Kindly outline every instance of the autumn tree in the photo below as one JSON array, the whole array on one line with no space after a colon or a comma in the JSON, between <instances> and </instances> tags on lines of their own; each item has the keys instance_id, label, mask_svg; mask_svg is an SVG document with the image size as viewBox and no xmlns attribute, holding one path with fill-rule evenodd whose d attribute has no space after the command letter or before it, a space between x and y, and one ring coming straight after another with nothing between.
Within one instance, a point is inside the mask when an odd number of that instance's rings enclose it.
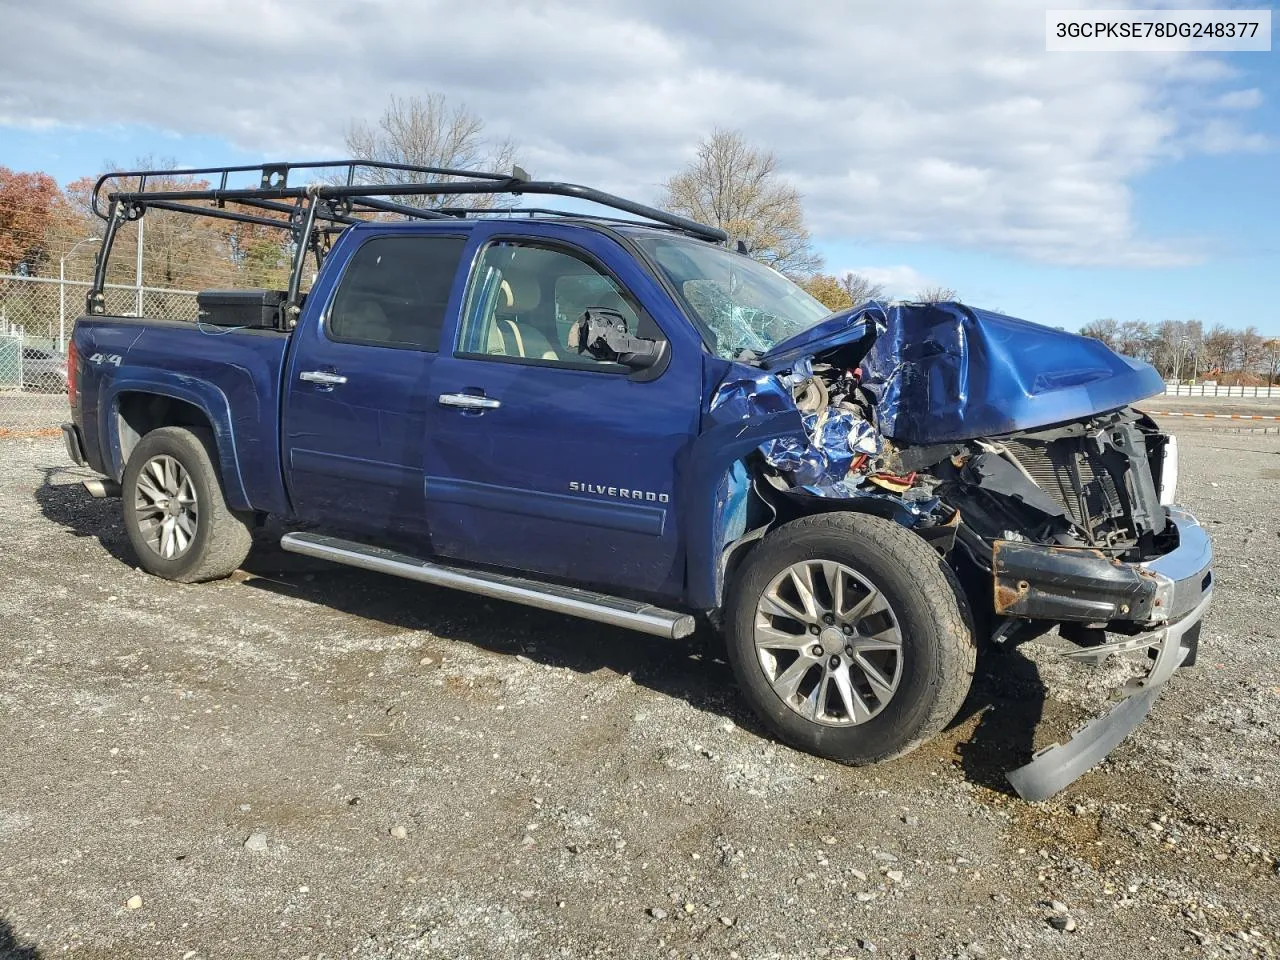
<instances>
[{"instance_id":1,"label":"autumn tree","mask_svg":"<svg viewBox=\"0 0 1280 960\"><path fill-rule=\"evenodd\" d=\"M399 97L392 95L386 108L375 123L359 120L350 123L345 135L345 145L350 156L359 159L431 167L501 173L509 173L516 162L516 148L510 140L490 138L484 120L464 104L451 104L443 94L433 93L425 96ZM357 171L357 182L371 184L446 182L457 178L445 176L429 177L410 171L363 168ZM425 208L458 205L459 199L455 194L396 197L395 202ZM511 200L496 194L466 195L462 206L485 207L509 204Z\"/></svg>"},{"instance_id":2,"label":"autumn tree","mask_svg":"<svg viewBox=\"0 0 1280 960\"><path fill-rule=\"evenodd\" d=\"M822 259L814 248L805 221L799 192L780 178L774 153L752 146L740 132L717 128L698 145L696 160L665 182L659 205L669 211L724 229L732 239L743 241L750 256L795 279L811 275L821 267Z\"/></svg>"},{"instance_id":3,"label":"autumn tree","mask_svg":"<svg viewBox=\"0 0 1280 960\"><path fill-rule=\"evenodd\" d=\"M173 211L148 209L140 221L126 222L117 232L108 266L108 282L128 285L136 283L138 243L142 242L142 282L144 286L177 289L196 289L237 286L241 281L232 238L234 225L224 221ZM208 181L175 173L162 172L146 179L145 191L175 191L208 189ZM100 231L101 221L90 216L90 198L96 177L87 177L69 184L67 190L69 203ZM109 181L104 187L104 194L140 190L140 178L120 176ZM146 156L135 162L136 169L176 170L174 161L159 161ZM114 165L108 165L108 170L120 170Z\"/></svg>"},{"instance_id":4,"label":"autumn tree","mask_svg":"<svg viewBox=\"0 0 1280 960\"><path fill-rule=\"evenodd\" d=\"M839 276L818 272L802 279L799 284L814 297L834 311L843 310L861 306L871 300L885 299L885 292L882 285L871 281L863 275L847 271L843 275Z\"/></svg>"},{"instance_id":5,"label":"autumn tree","mask_svg":"<svg viewBox=\"0 0 1280 960\"><path fill-rule=\"evenodd\" d=\"M800 285L812 296L834 312L848 309L853 305L848 293L837 277L819 272L804 278L800 281Z\"/></svg>"},{"instance_id":6,"label":"autumn tree","mask_svg":"<svg viewBox=\"0 0 1280 960\"><path fill-rule=\"evenodd\" d=\"M938 303L958 300L957 291L951 288L939 285L934 285L917 292L915 299L919 302L926 303Z\"/></svg>"},{"instance_id":7,"label":"autumn tree","mask_svg":"<svg viewBox=\"0 0 1280 960\"><path fill-rule=\"evenodd\" d=\"M43 172L21 173L0 165L0 270L7 273L36 274L50 257L49 233L62 192L53 178Z\"/></svg>"}]
</instances>

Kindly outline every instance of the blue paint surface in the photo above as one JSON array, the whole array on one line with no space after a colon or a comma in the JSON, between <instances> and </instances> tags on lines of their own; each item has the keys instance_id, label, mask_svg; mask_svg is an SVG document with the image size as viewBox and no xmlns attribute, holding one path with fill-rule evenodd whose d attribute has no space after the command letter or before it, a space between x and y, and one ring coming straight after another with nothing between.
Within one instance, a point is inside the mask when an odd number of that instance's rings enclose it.
<instances>
[{"instance_id":1,"label":"blue paint surface","mask_svg":"<svg viewBox=\"0 0 1280 960\"><path fill-rule=\"evenodd\" d=\"M1091 338L956 303L883 305L874 303L832 316L772 349L760 362L769 370L789 366L802 358L857 340L876 328L882 329L861 361L865 383L878 395L878 426L883 434L901 443L929 444L992 436L1067 422L1124 406L1163 391L1164 383L1151 365L1118 354Z\"/></svg>"}]
</instances>

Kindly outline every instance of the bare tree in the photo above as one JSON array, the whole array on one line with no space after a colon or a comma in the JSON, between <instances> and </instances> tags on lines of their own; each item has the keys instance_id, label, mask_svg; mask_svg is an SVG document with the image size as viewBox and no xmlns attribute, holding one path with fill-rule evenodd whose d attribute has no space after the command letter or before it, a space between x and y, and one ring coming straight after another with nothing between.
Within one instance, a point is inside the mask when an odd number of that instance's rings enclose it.
<instances>
[{"instance_id":1,"label":"bare tree","mask_svg":"<svg viewBox=\"0 0 1280 960\"><path fill-rule=\"evenodd\" d=\"M800 193L779 178L774 153L751 146L740 132L718 128L699 144L696 161L666 181L660 203L664 209L722 228L733 238L742 240L752 257L795 279L815 273L822 265L822 257L813 249L810 234L805 225Z\"/></svg>"},{"instance_id":2,"label":"bare tree","mask_svg":"<svg viewBox=\"0 0 1280 960\"><path fill-rule=\"evenodd\" d=\"M1268 338L1263 343L1264 359L1268 369L1268 386L1276 382L1277 373L1280 369L1280 338Z\"/></svg>"},{"instance_id":3,"label":"bare tree","mask_svg":"<svg viewBox=\"0 0 1280 960\"><path fill-rule=\"evenodd\" d=\"M915 299L919 302L926 303L936 303L959 300L957 291L952 288L936 285L924 289L918 292Z\"/></svg>"},{"instance_id":4,"label":"bare tree","mask_svg":"<svg viewBox=\"0 0 1280 960\"><path fill-rule=\"evenodd\" d=\"M1204 338L1203 349L1208 369L1220 373L1230 369L1235 356L1237 341L1237 336L1235 332L1230 330L1221 324L1215 324Z\"/></svg>"},{"instance_id":5,"label":"bare tree","mask_svg":"<svg viewBox=\"0 0 1280 960\"><path fill-rule=\"evenodd\" d=\"M1250 325L1237 334L1237 353L1241 373L1248 374L1253 372L1265 354L1264 339L1259 333L1256 326Z\"/></svg>"},{"instance_id":6,"label":"bare tree","mask_svg":"<svg viewBox=\"0 0 1280 960\"><path fill-rule=\"evenodd\" d=\"M346 131L345 144L350 156L361 159L450 169L505 173L510 172L516 160L516 148L510 140L492 140L486 136L484 120L464 104L450 104L443 94L433 93L423 97L414 96L403 98L392 95L386 108L375 124L355 120ZM358 172L363 183L406 183L423 181L423 175L407 171L365 169ZM460 204L456 195L397 197L398 202L421 207L435 207ZM462 205L484 207L512 204L513 199L498 195L466 195ZM426 178L429 182L448 181L456 178L440 176Z\"/></svg>"},{"instance_id":7,"label":"bare tree","mask_svg":"<svg viewBox=\"0 0 1280 960\"><path fill-rule=\"evenodd\" d=\"M1158 339L1149 323L1141 320L1126 320L1119 324L1115 349L1121 353L1150 363L1154 361L1157 350Z\"/></svg>"},{"instance_id":8,"label":"bare tree","mask_svg":"<svg viewBox=\"0 0 1280 960\"><path fill-rule=\"evenodd\" d=\"M880 300L885 298L885 290L883 285L872 281L864 275L851 272L846 272L839 280L839 284L847 294L853 306L859 306L871 300Z\"/></svg>"},{"instance_id":9,"label":"bare tree","mask_svg":"<svg viewBox=\"0 0 1280 960\"><path fill-rule=\"evenodd\" d=\"M1096 338L1111 349L1116 349L1118 342L1118 332L1119 324L1113 318L1102 318L1083 325L1079 333L1084 336Z\"/></svg>"}]
</instances>

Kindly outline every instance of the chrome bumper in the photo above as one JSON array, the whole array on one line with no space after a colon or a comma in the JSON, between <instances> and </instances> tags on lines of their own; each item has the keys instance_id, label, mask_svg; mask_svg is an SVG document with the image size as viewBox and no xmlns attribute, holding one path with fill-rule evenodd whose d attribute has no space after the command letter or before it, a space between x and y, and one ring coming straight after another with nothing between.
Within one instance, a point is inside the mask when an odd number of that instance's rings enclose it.
<instances>
[{"instance_id":1,"label":"chrome bumper","mask_svg":"<svg viewBox=\"0 0 1280 960\"><path fill-rule=\"evenodd\" d=\"M1169 507L1168 518L1178 531L1179 546L1167 554L1139 565L1156 580L1156 593L1152 608L1152 620L1176 621L1201 605L1202 600L1212 591L1212 545L1209 537L1192 514L1178 507Z\"/></svg>"},{"instance_id":2,"label":"chrome bumper","mask_svg":"<svg viewBox=\"0 0 1280 960\"><path fill-rule=\"evenodd\" d=\"M1168 515L1179 531L1179 546L1163 557L1140 565L1157 583L1151 614L1153 621L1165 623L1147 632L1067 653L1067 657L1100 664L1112 655L1142 655L1152 664L1146 676L1129 685L1124 698L1101 716L1086 723L1064 744L1054 744L1037 752L1031 762L1005 775L1022 799L1037 801L1047 799L1060 791L1100 761L1146 718L1161 690L1178 668L1194 661L1199 645L1200 628L1212 598L1212 548L1208 536L1190 513L1171 507Z\"/></svg>"}]
</instances>

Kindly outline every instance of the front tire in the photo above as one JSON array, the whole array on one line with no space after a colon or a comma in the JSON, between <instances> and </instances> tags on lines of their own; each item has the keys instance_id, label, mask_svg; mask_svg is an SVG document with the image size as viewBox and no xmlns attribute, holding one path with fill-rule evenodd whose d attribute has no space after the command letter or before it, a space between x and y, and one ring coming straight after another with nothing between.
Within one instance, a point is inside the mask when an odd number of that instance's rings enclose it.
<instances>
[{"instance_id":1,"label":"front tire","mask_svg":"<svg viewBox=\"0 0 1280 960\"><path fill-rule=\"evenodd\" d=\"M236 570L248 555L252 542L249 518L228 508L216 464L216 449L211 431L202 428L164 427L147 433L132 451L123 476L121 497L126 530L141 566L150 573L174 581L190 583L224 578Z\"/></svg>"},{"instance_id":2,"label":"front tire","mask_svg":"<svg viewBox=\"0 0 1280 960\"><path fill-rule=\"evenodd\" d=\"M975 649L968 607L953 573L934 549L904 527L882 518L852 513L825 513L794 521L767 535L745 560L729 590L726 621L727 650L738 682L750 706L776 736L796 747L843 763L864 764L901 756L942 730L954 718L968 692L975 666Z\"/></svg>"}]
</instances>

